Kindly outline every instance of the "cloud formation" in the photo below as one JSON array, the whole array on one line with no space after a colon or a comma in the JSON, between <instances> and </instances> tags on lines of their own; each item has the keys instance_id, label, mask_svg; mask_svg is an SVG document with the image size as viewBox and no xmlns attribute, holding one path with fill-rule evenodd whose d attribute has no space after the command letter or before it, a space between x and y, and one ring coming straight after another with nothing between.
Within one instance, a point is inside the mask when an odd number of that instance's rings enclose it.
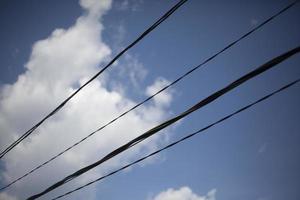
<instances>
[{"instance_id":1,"label":"cloud formation","mask_svg":"<svg viewBox=\"0 0 300 200\"><path fill-rule=\"evenodd\" d=\"M143 0L122 0L120 1L115 1L115 5L116 9L123 11L129 10L134 12L136 11L140 11L141 7L140 9L140 4L141 4L145 1Z\"/></svg>"},{"instance_id":2,"label":"cloud formation","mask_svg":"<svg viewBox=\"0 0 300 200\"><path fill-rule=\"evenodd\" d=\"M172 188L168 189L165 191L163 191L156 196L152 199L150 200L216 200L215 196L216 192L216 189L213 189L208 192L207 195L201 196L198 195L192 192L192 191L189 187L185 186L186 187L181 187L181 188L177 190Z\"/></svg>"},{"instance_id":3,"label":"cloud formation","mask_svg":"<svg viewBox=\"0 0 300 200\"><path fill-rule=\"evenodd\" d=\"M160 90L166 86L170 84L170 82L162 77L158 77L160 78L157 78L153 85L147 87L146 90L146 95L150 96L155 94L156 92ZM172 99L172 90L170 90L167 92L163 91L163 92L159 94L161 95L155 96L154 101L157 106L161 106L161 107L169 105Z\"/></svg>"},{"instance_id":4,"label":"cloud formation","mask_svg":"<svg viewBox=\"0 0 300 200\"><path fill-rule=\"evenodd\" d=\"M30 58L25 66L26 72L20 75L14 84L2 86L0 93L0 145L1 149L19 137L22 132L34 124L82 84L98 70L98 66L106 62L111 57L111 48L100 38L104 27L101 23L102 16L111 8L111 0L80 0L80 4L85 11L84 15L79 17L74 25L67 29L55 29L48 38L36 42L33 46ZM72 144L112 119L135 104L137 103L129 98L125 94L106 87L109 77L108 72L93 82L73 99L58 113L44 124L33 134L20 144L3 159L2 163L4 168L1 172L0 180L3 184L8 183ZM164 119L168 113L166 109L171 102L172 93L164 93L163 97L131 113L103 131L32 175L19 182L5 192L0 193L0 200L9 199L18 200L40 191L50 184L78 169L97 160L115 148L139 135ZM101 175L110 170L128 162L137 156L155 149L159 143L163 141L160 136L156 136L144 142L133 149L85 175L47 196L49 198ZM77 197L91 200L95 199L95 185L91 189L76 193ZM127 72L134 82L141 81L136 77L147 73L137 67L132 71ZM167 80L161 79L146 90L148 95ZM133 59L135 66L138 63Z\"/></svg>"}]
</instances>

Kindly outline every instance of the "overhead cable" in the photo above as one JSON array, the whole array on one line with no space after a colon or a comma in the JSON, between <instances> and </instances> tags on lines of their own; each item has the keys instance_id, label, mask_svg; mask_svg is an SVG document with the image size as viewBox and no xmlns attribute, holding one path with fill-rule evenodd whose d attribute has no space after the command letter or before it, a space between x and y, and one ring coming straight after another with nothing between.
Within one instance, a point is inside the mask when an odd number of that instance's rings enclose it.
<instances>
[{"instance_id":1,"label":"overhead cable","mask_svg":"<svg viewBox=\"0 0 300 200\"><path fill-rule=\"evenodd\" d=\"M294 85L300 81L300 79L298 79L269 94L251 103L244 107L243 107L236 111L224 117L213 123L209 124L209 125L183 137L158 150L151 153L141 158L122 167L109 173L94 180L88 183L67 192L52 199L50 200L56 200L82 189L86 187L99 181L109 177L121 171L125 170L125 169L143 161L159 153L176 145L200 133L205 131L210 128L211 128L220 123L231 118L237 114L247 110L248 109L261 102L266 100L276 94L285 90Z\"/></svg>"},{"instance_id":2,"label":"overhead cable","mask_svg":"<svg viewBox=\"0 0 300 200\"><path fill-rule=\"evenodd\" d=\"M114 150L99 160L69 175L57 182L52 185L43 191L28 198L27 200L32 200L36 199L76 178L99 165L116 156L146 139L172 124L185 117L197 110L212 102L247 81L255 77L272 68L300 51L300 46L299 46L291 50L276 57L243 76L228 85L222 89L216 92L202 100L197 103L185 111L178 115L158 125L139 136L125 144Z\"/></svg>"},{"instance_id":3,"label":"overhead cable","mask_svg":"<svg viewBox=\"0 0 300 200\"><path fill-rule=\"evenodd\" d=\"M8 184L0 188L0 191L9 187L15 183L26 177L54 160L65 153L89 138L95 134L96 133L100 131L124 116L150 100L156 96L157 95L179 82L192 73L210 61L216 57L236 44L243 39L247 37L257 30L259 29L293 6L294 6L296 2L293 3L285 7L281 10L267 19L260 24L243 35L236 40L232 42L207 59L205 60L200 64L191 69L187 72L176 79L152 95L135 105L128 110L124 112L104 125L92 132L77 142L73 144L43 163L37 166L23 175L17 178Z\"/></svg>"},{"instance_id":4,"label":"overhead cable","mask_svg":"<svg viewBox=\"0 0 300 200\"><path fill-rule=\"evenodd\" d=\"M41 125L45 121L57 112L63 107L65 106L67 102L71 99L81 90L89 84L108 68L120 57L131 48L134 46L147 35L151 32L164 21L172 14L181 6L188 0L181 0L167 12L145 31L135 40L125 48L119 53L104 67L91 78L81 86L75 91L67 98L52 111L40 121L30 129L27 131L20 137L0 153L0 159L16 146L23 140L26 138Z\"/></svg>"}]
</instances>

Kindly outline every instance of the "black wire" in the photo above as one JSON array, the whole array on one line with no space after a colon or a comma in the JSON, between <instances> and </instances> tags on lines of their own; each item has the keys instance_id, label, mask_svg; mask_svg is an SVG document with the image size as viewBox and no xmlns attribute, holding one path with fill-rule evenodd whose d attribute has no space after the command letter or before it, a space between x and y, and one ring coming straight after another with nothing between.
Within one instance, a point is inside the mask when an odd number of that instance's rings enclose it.
<instances>
[{"instance_id":1,"label":"black wire","mask_svg":"<svg viewBox=\"0 0 300 200\"><path fill-rule=\"evenodd\" d=\"M142 101L123 113L96 130L91 133L72 145L43 163L32 169L22 176L16 179L10 183L0 189L0 191L5 189L29 175L35 171L46 165L50 162L54 160L58 157L70 150L98 132L116 121L122 117L150 100L162 92L178 82L199 68L207 63L211 60L231 47L241 40L245 38L269 22L273 19L281 14L293 6L296 2L293 3L287 6L263 22L259 25L248 32L222 49L209 58L204 61L200 64L190 70L172 82L161 89L151 96Z\"/></svg>"},{"instance_id":2,"label":"black wire","mask_svg":"<svg viewBox=\"0 0 300 200\"><path fill-rule=\"evenodd\" d=\"M28 198L27 200L32 200L36 199L70 181L74 179L92 169L110 159L116 156L146 139L172 124L210 103L247 81L272 68L295 54L300 52L300 46L299 46L281 55L276 57L243 76L228 85L222 89L216 92L202 100L197 103L185 111L178 115L158 125L132 140L116 149L111 152L99 160L71 174L57 182L52 185L43 191Z\"/></svg>"},{"instance_id":3,"label":"black wire","mask_svg":"<svg viewBox=\"0 0 300 200\"><path fill-rule=\"evenodd\" d=\"M23 140L27 137L37 128L46 120L57 112L71 99L81 90L95 79L103 72L108 68L120 57L127 51L131 48L141 40L158 26L164 21L172 14L181 6L188 0L181 0L167 12L160 18L150 27L144 32L135 40L118 54L103 68L90 79L85 83L81 86L66 99L57 107L39 122L30 129L27 131L20 137L10 145L3 151L0 154L0 159L5 155Z\"/></svg>"},{"instance_id":4,"label":"black wire","mask_svg":"<svg viewBox=\"0 0 300 200\"><path fill-rule=\"evenodd\" d=\"M164 147L145 156L120 168L107 174L77 188L58 196L50 200L56 200L68 195L74 192L82 189L101 180L109 177L117 173L142 161L159 153L176 145L177 144L182 142L210 128L232 117L237 114L242 112L267 99L280 92L294 85L300 81L300 79L298 79L269 94L263 97L258 100L253 102L242 108L230 114L207 126L180 139L175 141Z\"/></svg>"}]
</instances>

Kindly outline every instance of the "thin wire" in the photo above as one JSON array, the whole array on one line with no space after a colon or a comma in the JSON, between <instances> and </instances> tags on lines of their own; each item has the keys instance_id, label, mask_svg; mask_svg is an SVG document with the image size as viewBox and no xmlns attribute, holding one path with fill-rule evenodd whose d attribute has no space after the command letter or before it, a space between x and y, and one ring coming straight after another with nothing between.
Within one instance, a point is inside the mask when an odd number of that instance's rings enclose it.
<instances>
[{"instance_id":1,"label":"thin wire","mask_svg":"<svg viewBox=\"0 0 300 200\"><path fill-rule=\"evenodd\" d=\"M99 160L71 174L57 182L52 185L43 191L28 198L27 200L32 200L36 199L76 178L99 165L114 157L127 150L146 139L172 124L185 117L197 110L214 101L227 93L245 82L261 74L294 55L300 52L300 46L288 51L276 57L262 65L236 80L225 87L202 100L197 103L185 111L178 115L158 125L139 136L125 144L114 150Z\"/></svg>"},{"instance_id":2,"label":"thin wire","mask_svg":"<svg viewBox=\"0 0 300 200\"><path fill-rule=\"evenodd\" d=\"M145 156L137 160L118 169L107 174L77 188L58 196L50 200L56 200L68 195L74 192L82 189L101 180L109 177L123 170L151 157L184 141L208 129L213 127L218 124L224 121L229 119L234 116L248 109L261 102L266 100L276 94L294 85L300 81L300 79L298 79L269 94L263 97L258 100L253 102L242 108L230 114L207 126L180 139L164 147Z\"/></svg>"},{"instance_id":3,"label":"thin wire","mask_svg":"<svg viewBox=\"0 0 300 200\"><path fill-rule=\"evenodd\" d=\"M3 151L0 154L0 159L5 155L23 140L26 138L37 128L45 121L50 117L60 110L63 106L64 107L67 102L71 99L81 90L95 79L103 72L108 68L120 57L131 48L141 40L152 31L164 21L172 14L181 6L186 2L188 1L186 0L181 0L167 12L151 26L144 32L135 40L118 54L103 68L90 79L81 86L66 99L57 107L39 122L30 129L27 131L20 137L10 145Z\"/></svg>"},{"instance_id":4,"label":"thin wire","mask_svg":"<svg viewBox=\"0 0 300 200\"><path fill-rule=\"evenodd\" d=\"M293 3L287 6L263 22L259 25L248 32L219 51L212 56L207 59L200 64L190 70L172 82L161 89L151 96L142 101L112 120L83 138L59 153L48 160L29 171L22 176L16 179L0 189L0 191L5 189L29 175L33 173L35 171L46 165L68 151L72 149L87 139L116 121L137 108L143 104L147 102L165 90L174 85L189 75L193 72L213 59L219 55L233 46L241 40L245 38L260 28L265 25L278 16L289 9L290 8L295 5L296 2Z\"/></svg>"}]
</instances>

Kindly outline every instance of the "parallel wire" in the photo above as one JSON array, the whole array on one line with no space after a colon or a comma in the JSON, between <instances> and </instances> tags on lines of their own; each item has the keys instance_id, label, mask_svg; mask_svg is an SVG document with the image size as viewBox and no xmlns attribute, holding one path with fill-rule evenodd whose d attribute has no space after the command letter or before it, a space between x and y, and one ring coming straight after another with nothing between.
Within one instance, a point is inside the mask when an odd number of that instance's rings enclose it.
<instances>
[{"instance_id":1,"label":"parallel wire","mask_svg":"<svg viewBox=\"0 0 300 200\"><path fill-rule=\"evenodd\" d=\"M134 106L109 122L91 133L72 145L43 163L34 168L26 173L22 176L16 179L10 183L0 189L0 191L5 189L29 175L33 173L35 171L46 165L50 162L54 160L58 157L70 150L84 141L95 134L124 116L125 115L134 110L143 104L147 102L165 90L174 85L207 63L222 53L230 48L243 39L247 37L257 30L271 21L281 14L283 13L296 4L299 1L295 1L284 8L263 22L236 40L232 42L216 53L212 56L205 60L200 64L190 70L172 82L161 89L151 96L150 96L144 100Z\"/></svg>"},{"instance_id":2,"label":"parallel wire","mask_svg":"<svg viewBox=\"0 0 300 200\"><path fill-rule=\"evenodd\" d=\"M186 0L181 0L167 12L152 25L135 40L118 54L103 68L90 79L81 86L66 99L57 107L39 122L30 129L27 131L20 137L0 153L0 159L16 146L23 140L26 138L37 128L45 121L50 117L60 110L63 106L64 107L67 102L71 99L81 90L89 84L108 68L120 57L131 48L135 45L147 35L151 32L164 21L172 14L181 6L186 2L188 1Z\"/></svg>"},{"instance_id":3,"label":"parallel wire","mask_svg":"<svg viewBox=\"0 0 300 200\"><path fill-rule=\"evenodd\" d=\"M79 187L56 197L50 200L56 200L82 189L101 180L109 177L123 170L151 157L159 153L176 145L200 133L205 131L210 128L211 128L220 123L236 115L237 114L242 112L248 109L261 102L266 100L276 94L285 90L294 85L300 81L300 79L298 79L269 94L247 105L247 106L243 107L236 111L218 120L203 128L199 129L199 130L181 138L181 139L175 141L164 147L145 156L120 168L107 174L92 181Z\"/></svg>"},{"instance_id":4,"label":"parallel wire","mask_svg":"<svg viewBox=\"0 0 300 200\"><path fill-rule=\"evenodd\" d=\"M125 144L114 150L99 160L71 174L57 182L52 185L43 191L28 198L27 200L34 200L59 187L76 178L90 170L112 158L129 149L137 144L141 142L165 128L181 119L182 119L195 111L203 107L219 98L240 85L249 80L261 74L294 55L300 52L300 46L297 47L282 54L276 57L255 69L231 83L225 87L202 100L197 103L185 111L178 115L158 125L139 136Z\"/></svg>"}]
</instances>

